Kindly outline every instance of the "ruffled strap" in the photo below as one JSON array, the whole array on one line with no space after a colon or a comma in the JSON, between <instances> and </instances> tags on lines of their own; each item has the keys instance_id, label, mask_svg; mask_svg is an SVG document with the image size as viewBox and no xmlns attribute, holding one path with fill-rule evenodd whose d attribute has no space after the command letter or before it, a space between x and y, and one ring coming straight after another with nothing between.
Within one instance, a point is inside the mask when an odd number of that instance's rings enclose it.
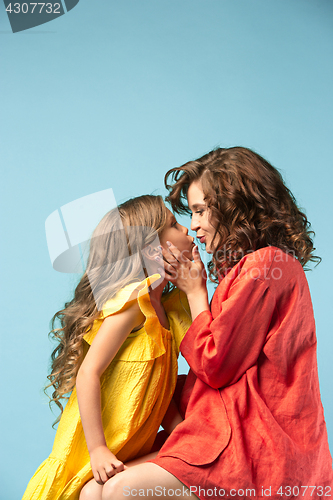
<instances>
[{"instance_id":1,"label":"ruffled strap","mask_svg":"<svg viewBox=\"0 0 333 500\"><path fill-rule=\"evenodd\" d=\"M111 299L107 301L103 307L100 318L95 321L91 330L84 336L84 340L89 344L91 344L97 333L104 319L109 316L119 312L123 309L134 291L138 289L137 301L142 312L146 317L144 325L140 330L129 334L129 335L119 350L114 359L125 361L146 361L154 359L164 354L166 350L164 343L166 338L171 338L171 333L160 325L155 310L151 304L148 287L161 278L160 274L155 274L140 282L132 283L126 286L121 290Z\"/></svg>"},{"instance_id":2,"label":"ruffled strap","mask_svg":"<svg viewBox=\"0 0 333 500\"><path fill-rule=\"evenodd\" d=\"M158 274L154 274L144 280L138 294L138 303L141 310L146 318L144 328L151 341L150 346L151 359L157 358L166 352L165 343L166 340L171 338L171 334L170 331L162 327L160 323L155 310L150 301L149 288L152 284L162 277Z\"/></svg>"}]
</instances>

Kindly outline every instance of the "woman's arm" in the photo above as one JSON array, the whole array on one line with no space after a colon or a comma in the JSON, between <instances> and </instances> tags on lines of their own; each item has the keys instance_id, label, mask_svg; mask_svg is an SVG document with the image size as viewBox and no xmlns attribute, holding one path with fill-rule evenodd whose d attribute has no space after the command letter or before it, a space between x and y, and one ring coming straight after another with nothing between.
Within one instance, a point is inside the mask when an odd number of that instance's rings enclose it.
<instances>
[{"instance_id":1,"label":"woman's arm","mask_svg":"<svg viewBox=\"0 0 333 500\"><path fill-rule=\"evenodd\" d=\"M233 384L251 367L255 365L267 339L268 332L274 333L278 327L279 323L275 299L265 282L246 277L231 286L226 297L220 295L219 289L215 292L220 312L214 319L210 311L203 311L194 321L183 339L181 346L181 352L196 375L207 384L216 389Z\"/></svg>"},{"instance_id":2,"label":"woman's arm","mask_svg":"<svg viewBox=\"0 0 333 500\"><path fill-rule=\"evenodd\" d=\"M265 342L269 329L272 333L277 326L278 321L275 298L269 290L269 280L259 278L267 276L272 261L268 258L249 259L248 267L243 269L235 267L226 278L225 293L220 293L222 282L216 291L215 302L218 302L219 314L213 317L209 309L203 264L196 248L193 249L193 261L183 257L174 245L169 245L169 251L163 250L165 274L174 283L187 294L188 301L192 312L193 322L186 334L180 346L182 354L197 377L213 388L220 388L231 384L238 380L248 368L255 364Z\"/></svg>"},{"instance_id":3,"label":"woman's arm","mask_svg":"<svg viewBox=\"0 0 333 500\"><path fill-rule=\"evenodd\" d=\"M123 465L107 447L102 424L101 407L100 378L129 334L138 324L142 323L143 315L136 301L132 301L122 312L108 317L104 320L83 361L77 375L76 384L77 396L81 418L95 480L100 484L104 484L110 477L124 469Z\"/></svg>"},{"instance_id":4,"label":"woman's arm","mask_svg":"<svg viewBox=\"0 0 333 500\"><path fill-rule=\"evenodd\" d=\"M193 260L189 260L188 258L183 256L181 252L172 244L168 242L168 251L161 247L164 259L163 264L165 269L159 269L160 274L161 273L187 295L193 321L202 311L209 311L209 305L207 288L206 284L207 278L205 268L200 256L197 245L193 248L192 253ZM157 258L161 265L163 260Z\"/></svg>"}]
</instances>

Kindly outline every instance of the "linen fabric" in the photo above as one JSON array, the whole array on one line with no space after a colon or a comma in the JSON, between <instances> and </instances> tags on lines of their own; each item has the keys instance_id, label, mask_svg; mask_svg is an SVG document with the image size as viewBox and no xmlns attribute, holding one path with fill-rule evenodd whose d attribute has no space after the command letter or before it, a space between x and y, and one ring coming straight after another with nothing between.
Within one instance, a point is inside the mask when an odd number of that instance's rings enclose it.
<instances>
[{"instance_id":1,"label":"linen fabric","mask_svg":"<svg viewBox=\"0 0 333 500\"><path fill-rule=\"evenodd\" d=\"M134 290L138 289L137 301L145 317L144 326L139 330L130 334L101 378L101 402L103 427L108 448L122 461L127 461L150 452L161 422L171 400L177 378L177 361L180 343L191 323L191 319L186 295L176 289L161 299L170 324L170 331L163 328L150 301L148 287L161 276L154 275L140 283L131 283L105 304L99 319L95 320L92 329L84 338L88 350L105 317L121 311ZM93 478L88 451L81 422L75 388L62 414L57 431L51 455L42 463L29 483L22 500L78 500L81 489L86 482Z\"/></svg>"},{"instance_id":2,"label":"linen fabric","mask_svg":"<svg viewBox=\"0 0 333 500\"><path fill-rule=\"evenodd\" d=\"M266 247L245 256L219 283L211 303L211 312L205 310L196 318L182 341L180 349L191 368L183 391L180 405L186 419L177 426L153 462L171 472L202 500L222 498L295 498L302 499L325 498L333 494L332 458L329 451L326 427L320 395L317 369L315 324L309 289L301 264L292 256L275 247Z\"/></svg>"}]
</instances>

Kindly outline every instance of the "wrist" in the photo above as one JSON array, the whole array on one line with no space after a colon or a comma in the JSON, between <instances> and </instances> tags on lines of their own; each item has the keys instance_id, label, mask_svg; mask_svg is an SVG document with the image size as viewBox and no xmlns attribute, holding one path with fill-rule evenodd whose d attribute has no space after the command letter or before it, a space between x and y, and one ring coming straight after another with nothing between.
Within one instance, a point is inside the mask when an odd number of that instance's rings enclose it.
<instances>
[{"instance_id":1,"label":"wrist","mask_svg":"<svg viewBox=\"0 0 333 500\"><path fill-rule=\"evenodd\" d=\"M208 295L207 289L206 287L196 290L192 290L187 293L187 297L189 302L192 301L200 301L204 304L207 304L209 310Z\"/></svg>"},{"instance_id":2,"label":"wrist","mask_svg":"<svg viewBox=\"0 0 333 500\"><path fill-rule=\"evenodd\" d=\"M106 442L104 440L104 443L101 442L93 445L89 447L88 448L89 455L93 454L97 451L106 448L108 449Z\"/></svg>"},{"instance_id":3,"label":"wrist","mask_svg":"<svg viewBox=\"0 0 333 500\"><path fill-rule=\"evenodd\" d=\"M203 290L203 291L190 294L187 295L187 297L191 311L192 321L200 314L204 311L210 311L208 296L207 290Z\"/></svg>"}]
</instances>

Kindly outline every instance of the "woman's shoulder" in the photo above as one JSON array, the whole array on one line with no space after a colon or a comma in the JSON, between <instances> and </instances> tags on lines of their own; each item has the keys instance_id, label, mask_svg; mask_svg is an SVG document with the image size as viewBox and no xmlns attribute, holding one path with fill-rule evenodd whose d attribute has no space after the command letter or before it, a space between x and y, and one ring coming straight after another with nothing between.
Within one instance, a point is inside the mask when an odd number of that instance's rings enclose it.
<instances>
[{"instance_id":1,"label":"woman's shoulder","mask_svg":"<svg viewBox=\"0 0 333 500\"><path fill-rule=\"evenodd\" d=\"M273 289L293 287L297 282L300 286L304 286L307 282L303 268L293 252L289 252L279 248L271 246L268 246L257 250L246 253L243 257L234 267L230 269L226 276L221 280L217 289L220 293L234 285L241 284L245 287L248 282L254 287L265 287Z\"/></svg>"},{"instance_id":2,"label":"woman's shoulder","mask_svg":"<svg viewBox=\"0 0 333 500\"><path fill-rule=\"evenodd\" d=\"M305 277L302 266L296 257L293 251L284 250L280 248L272 246L268 246L248 253L243 257L239 263L240 272L254 279L262 281L273 279L279 279L282 277L301 276Z\"/></svg>"}]
</instances>

